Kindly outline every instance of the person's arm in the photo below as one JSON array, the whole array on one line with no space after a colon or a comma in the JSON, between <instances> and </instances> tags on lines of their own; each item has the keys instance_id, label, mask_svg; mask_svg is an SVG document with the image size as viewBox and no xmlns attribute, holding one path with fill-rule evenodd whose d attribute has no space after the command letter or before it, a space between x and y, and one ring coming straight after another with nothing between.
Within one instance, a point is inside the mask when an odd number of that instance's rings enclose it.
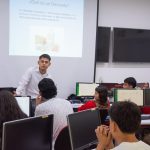
<instances>
[{"instance_id":1,"label":"person's arm","mask_svg":"<svg viewBox=\"0 0 150 150\"><path fill-rule=\"evenodd\" d=\"M96 106L95 102L93 101L89 101L87 102L78 108L78 111L86 110L89 109L97 107Z\"/></svg>"},{"instance_id":2,"label":"person's arm","mask_svg":"<svg viewBox=\"0 0 150 150\"><path fill-rule=\"evenodd\" d=\"M15 94L19 96L26 96L26 92L27 86L31 79L31 67L30 70L29 68L23 76L20 82L19 81L19 86L17 87L16 92Z\"/></svg>"},{"instance_id":3,"label":"person's arm","mask_svg":"<svg viewBox=\"0 0 150 150\"><path fill-rule=\"evenodd\" d=\"M109 130L109 127L104 125L100 125L102 126L97 127L97 129L95 130L98 141L99 142L97 146L96 150L106 150L110 149L114 147L112 140L112 136Z\"/></svg>"}]
</instances>

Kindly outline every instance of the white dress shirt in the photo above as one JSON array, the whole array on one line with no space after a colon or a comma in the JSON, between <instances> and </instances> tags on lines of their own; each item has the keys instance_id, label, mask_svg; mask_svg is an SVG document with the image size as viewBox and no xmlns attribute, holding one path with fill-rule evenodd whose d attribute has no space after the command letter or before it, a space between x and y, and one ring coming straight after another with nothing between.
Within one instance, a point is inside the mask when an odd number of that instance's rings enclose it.
<instances>
[{"instance_id":1,"label":"white dress shirt","mask_svg":"<svg viewBox=\"0 0 150 150\"><path fill-rule=\"evenodd\" d=\"M37 66L38 67L33 67L29 68L23 76L20 82L19 81L19 85L16 90L16 94L22 96L31 96L31 98L36 98L39 94L38 84L40 80L41 81L44 78L51 78L50 74L49 76L48 73L42 74L39 72L39 67Z\"/></svg>"},{"instance_id":2,"label":"white dress shirt","mask_svg":"<svg viewBox=\"0 0 150 150\"><path fill-rule=\"evenodd\" d=\"M68 101L64 99L57 98L53 98L43 103L38 105L36 108L35 112L35 116L39 116L43 115L54 114L54 118L53 131L53 147L55 142L55 141L58 135L63 128L67 126L67 115L73 113L73 109L71 103Z\"/></svg>"},{"instance_id":3,"label":"white dress shirt","mask_svg":"<svg viewBox=\"0 0 150 150\"><path fill-rule=\"evenodd\" d=\"M147 144L141 141L137 141L139 142L123 142L111 150L150 150L150 146Z\"/></svg>"}]
</instances>

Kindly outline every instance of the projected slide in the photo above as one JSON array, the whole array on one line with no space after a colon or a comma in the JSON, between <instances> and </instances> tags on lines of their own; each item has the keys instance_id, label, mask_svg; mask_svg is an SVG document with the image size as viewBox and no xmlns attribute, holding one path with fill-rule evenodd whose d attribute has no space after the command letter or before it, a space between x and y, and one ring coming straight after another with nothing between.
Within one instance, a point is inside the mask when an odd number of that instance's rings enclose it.
<instances>
[{"instance_id":1,"label":"projected slide","mask_svg":"<svg viewBox=\"0 0 150 150\"><path fill-rule=\"evenodd\" d=\"M9 10L10 16L9 39L9 55L35 56L38 56L43 53L47 53L52 56L61 57L82 57L83 32L83 18L84 0L10 0L10 12Z\"/></svg>"}]
</instances>

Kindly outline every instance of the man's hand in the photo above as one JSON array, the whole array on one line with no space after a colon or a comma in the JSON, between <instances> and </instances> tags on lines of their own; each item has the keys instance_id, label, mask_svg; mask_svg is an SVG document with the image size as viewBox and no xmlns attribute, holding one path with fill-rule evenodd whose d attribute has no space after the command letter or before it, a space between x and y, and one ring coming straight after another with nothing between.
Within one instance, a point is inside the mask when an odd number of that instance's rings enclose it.
<instances>
[{"instance_id":1,"label":"man's hand","mask_svg":"<svg viewBox=\"0 0 150 150\"><path fill-rule=\"evenodd\" d=\"M95 130L97 138L98 138L99 143L97 147L97 150L100 150L109 149L113 147L112 140L112 136L109 130L109 127L104 125L100 125L102 126L98 126L96 130Z\"/></svg>"}]
</instances>

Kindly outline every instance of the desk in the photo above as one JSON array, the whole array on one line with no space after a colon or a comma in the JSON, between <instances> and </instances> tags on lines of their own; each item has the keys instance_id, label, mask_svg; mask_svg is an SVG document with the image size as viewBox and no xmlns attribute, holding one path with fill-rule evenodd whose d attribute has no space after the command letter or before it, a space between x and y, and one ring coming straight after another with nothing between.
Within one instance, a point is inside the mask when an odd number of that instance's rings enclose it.
<instances>
[{"instance_id":1,"label":"desk","mask_svg":"<svg viewBox=\"0 0 150 150\"><path fill-rule=\"evenodd\" d=\"M149 125L150 127L150 119L146 120L141 120L141 124L142 126L145 125Z\"/></svg>"},{"instance_id":2,"label":"desk","mask_svg":"<svg viewBox=\"0 0 150 150\"><path fill-rule=\"evenodd\" d=\"M144 125L149 125L150 127L150 114L142 114L141 117L141 123L142 127Z\"/></svg>"}]
</instances>

